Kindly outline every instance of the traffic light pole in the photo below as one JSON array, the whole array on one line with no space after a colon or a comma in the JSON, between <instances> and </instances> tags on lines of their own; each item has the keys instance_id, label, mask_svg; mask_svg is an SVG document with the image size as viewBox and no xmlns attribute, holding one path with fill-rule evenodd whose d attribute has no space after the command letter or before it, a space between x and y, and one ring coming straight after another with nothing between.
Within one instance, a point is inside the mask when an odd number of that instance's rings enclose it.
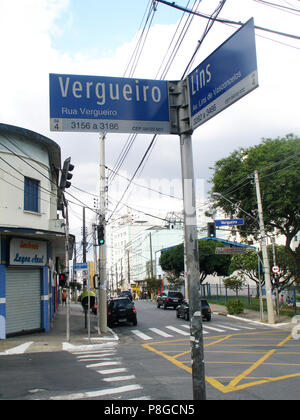
<instances>
[{"instance_id":1,"label":"traffic light pole","mask_svg":"<svg viewBox=\"0 0 300 420\"><path fill-rule=\"evenodd\" d=\"M63 200L65 208L65 237L66 235L65 242L65 258L66 280L67 296L66 303L66 339L68 343L70 340L70 290L69 269L69 228L68 207L68 203L63 193Z\"/></svg>"},{"instance_id":2,"label":"traffic light pole","mask_svg":"<svg viewBox=\"0 0 300 420\"><path fill-rule=\"evenodd\" d=\"M99 282L100 280L99 289L99 308L98 312L100 332L105 334L107 331L107 307L106 284L106 244L104 239L104 244L99 246ZM102 225L104 228L104 238L106 228L105 223L105 207L106 209L105 200L105 135L103 132L100 136L100 200L100 204L99 225Z\"/></svg>"}]
</instances>

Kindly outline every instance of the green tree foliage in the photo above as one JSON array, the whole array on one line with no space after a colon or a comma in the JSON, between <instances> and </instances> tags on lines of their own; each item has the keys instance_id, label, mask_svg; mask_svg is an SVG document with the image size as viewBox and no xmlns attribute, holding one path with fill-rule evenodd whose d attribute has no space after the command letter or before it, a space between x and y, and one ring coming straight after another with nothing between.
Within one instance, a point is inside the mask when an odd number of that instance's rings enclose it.
<instances>
[{"instance_id":1,"label":"green tree foliage","mask_svg":"<svg viewBox=\"0 0 300 420\"><path fill-rule=\"evenodd\" d=\"M258 257L256 252L252 250L248 250L243 253L232 256L231 263L229 269L231 274L238 270L239 274L245 277L259 285L258 261ZM262 273L262 269L260 269L260 277L263 285L264 283Z\"/></svg>"},{"instance_id":2,"label":"green tree foliage","mask_svg":"<svg viewBox=\"0 0 300 420\"><path fill-rule=\"evenodd\" d=\"M157 294L159 289L161 290L162 284L162 280L160 279L150 278L146 278L145 280L147 283L147 290L154 295L156 295Z\"/></svg>"},{"instance_id":3,"label":"green tree foliage","mask_svg":"<svg viewBox=\"0 0 300 420\"><path fill-rule=\"evenodd\" d=\"M300 232L300 138L290 134L282 138L270 139L263 139L261 144L246 149L242 148L232 153L227 157L216 162L214 168L214 174L212 178L212 192L219 192L235 204L232 204L220 196L215 205L222 208L229 217L245 218L244 225L235 227L244 238L248 238L251 234L255 239L259 238L257 203L255 186L253 182L255 169L259 171L259 177L266 234L284 235L285 239L285 248L292 257L297 271L296 275L300 277L300 248L292 250L292 240ZM252 218L244 213L247 212Z\"/></svg>"},{"instance_id":4,"label":"green tree foliage","mask_svg":"<svg viewBox=\"0 0 300 420\"><path fill-rule=\"evenodd\" d=\"M181 244L174 247L173 247L168 250L163 252L161 255L159 262L161 267L163 271L172 273L177 277L179 277L184 271L184 249L183 244Z\"/></svg>"},{"instance_id":5,"label":"green tree foliage","mask_svg":"<svg viewBox=\"0 0 300 420\"><path fill-rule=\"evenodd\" d=\"M244 286L244 279L237 276L232 276L223 280L224 286L229 289L236 292L237 297L238 295L238 291L242 289Z\"/></svg>"},{"instance_id":6,"label":"green tree foliage","mask_svg":"<svg viewBox=\"0 0 300 420\"><path fill-rule=\"evenodd\" d=\"M231 255L215 255L215 248L224 245L213 240L199 240L199 253L200 275L200 283L202 283L209 274L214 274L222 276L229 274L229 267L231 259ZM176 247L170 249L162 253L160 260L160 264L163 271L173 273L177 278L184 273L184 251L183 244L181 244Z\"/></svg>"}]
</instances>

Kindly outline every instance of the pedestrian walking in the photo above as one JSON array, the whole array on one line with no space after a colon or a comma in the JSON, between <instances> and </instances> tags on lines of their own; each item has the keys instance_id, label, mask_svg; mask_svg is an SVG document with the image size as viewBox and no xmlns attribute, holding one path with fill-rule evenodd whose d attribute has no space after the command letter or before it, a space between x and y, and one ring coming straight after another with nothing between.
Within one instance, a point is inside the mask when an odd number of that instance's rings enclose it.
<instances>
[{"instance_id":1,"label":"pedestrian walking","mask_svg":"<svg viewBox=\"0 0 300 420\"><path fill-rule=\"evenodd\" d=\"M66 305L66 301L67 297L66 289L63 289L62 296L62 306Z\"/></svg>"}]
</instances>

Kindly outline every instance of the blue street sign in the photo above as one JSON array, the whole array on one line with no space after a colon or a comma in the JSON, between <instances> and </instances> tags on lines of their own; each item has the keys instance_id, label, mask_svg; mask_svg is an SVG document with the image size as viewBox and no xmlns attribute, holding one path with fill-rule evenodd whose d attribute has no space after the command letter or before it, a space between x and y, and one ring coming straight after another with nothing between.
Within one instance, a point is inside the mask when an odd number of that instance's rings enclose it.
<instances>
[{"instance_id":1,"label":"blue street sign","mask_svg":"<svg viewBox=\"0 0 300 420\"><path fill-rule=\"evenodd\" d=\"M168 97L168 82L159 80L135 79L110 77L55 74L50 74L50 131L91 132L115 132L130 133L135 132L145 134L170 134L169 102Z\"/></svg>"},{"instance_id":2,"label":"blue street sign","mask_svg":"<svg viewBox=\"0 0 300 420\"><path fill-rule=\"evenodd\" d=\"M253 90L258 86L257 66L255 42L254 22L252 18L222 44L192 72L188 75L188 80L190 108L191 128L196 128Z\"/></svg>"},{"instance_id":3,"label":"blue street sign","mask_svg":"<svg viewBox=\"0 0 300 420\"><path fill-rule=\"evenodd\" d=\"M243 225L244 223L244 219L242 218L238 218L236 219L230 219L216 220L214 221L216 226L226 226L239 225Z\"/></svg>"},{"instance_id":4,"label":"blue street sign","mask_svg":"<svg viewBox=\"0 0 300 420\"><path fill-rule=\"evenodd\" d=\"M88 263L78 263L74 264L74 270L87 270L88 268Z\"/></svg>"}]
</instances>

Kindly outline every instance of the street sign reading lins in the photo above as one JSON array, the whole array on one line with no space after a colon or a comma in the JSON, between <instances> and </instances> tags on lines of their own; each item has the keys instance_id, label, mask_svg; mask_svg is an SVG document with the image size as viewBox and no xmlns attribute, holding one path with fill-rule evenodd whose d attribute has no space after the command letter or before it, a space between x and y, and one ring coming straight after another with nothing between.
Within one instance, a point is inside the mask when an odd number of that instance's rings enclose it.
<instances>
[{"instance_id":1,"label":"street sign reading lins","mask_svg":"<svg viewBox=\"0 0 300 420\"><path fill-rule=\"evenodd\" d=\"M168 90L168 82L159 80L135 79L110 77L55 74L50 74L50 131L86 132L110 132L152 134L170 134L170 124Z\"/></svg>"},{"instance_id":2,"label":"street sign reading lins","mask_svg":"<svg viewBox=\"0 0 300 420\"><path fill-rule=\"evenodd\" d=\"M188 77L189 96L190 107L191 129L196 128L253 90L258 86L257 66L254 27L254 22L252 18L245 24L220 46L193 71Z\"/></svg>"}]
</instances>

